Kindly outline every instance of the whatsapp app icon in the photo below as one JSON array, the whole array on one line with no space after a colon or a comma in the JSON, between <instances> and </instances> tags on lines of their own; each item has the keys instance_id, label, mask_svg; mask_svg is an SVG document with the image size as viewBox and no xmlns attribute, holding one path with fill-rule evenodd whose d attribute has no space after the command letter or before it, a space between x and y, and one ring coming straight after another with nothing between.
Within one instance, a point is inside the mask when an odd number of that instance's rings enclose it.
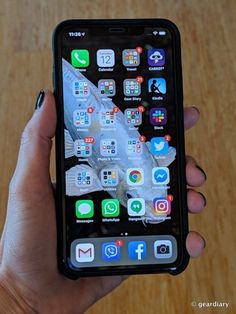
<instances>
[{"instance_id":1,"label":"whatsapp app icon","mask_svg":"<svg viewBox=\"0 0 236 314\"><path fill-rule=\"evenodd\" d=\"M129 216L143 216L145 213L145 200L142 198L130 198L127 205L128 211Z\"/></svg>"},{"instance_id":2,"label":"whatsapp app icon","mask_svg":"<svg viewBox=\"0 0 236 314\"><path fill-rule=\"evenodd\" d=\"M118 217L120 213L120 204L118 199L104 199L102 202L102 213L103 217Z\"/></svg>"}]
</instances>

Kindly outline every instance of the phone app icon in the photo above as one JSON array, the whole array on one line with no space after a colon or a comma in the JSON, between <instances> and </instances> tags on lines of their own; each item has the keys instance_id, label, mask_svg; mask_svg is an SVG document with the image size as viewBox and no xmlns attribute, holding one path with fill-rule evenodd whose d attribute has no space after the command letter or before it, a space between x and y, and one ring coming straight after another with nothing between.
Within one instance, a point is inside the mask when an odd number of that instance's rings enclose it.
<instances>
[{"instance_id":1,"label":"phone app icon","mask_svg":"<svg viewBox=\"0 0 236 314\"><path fill-rule=\"evenodd\" d=\"M115 55L114 50L110 49L101 49L97 51L97 65L100 67L113 67L115 64Z\"/></svg>"},{"instance_id":2,"label":"phone app icon","mask_svg":"<svg viewBox=\"0 0 236 314\"><path fill-rule=\"evenodd\" d=\"M169 215L171 212L171 205L170 201L166 198L154 198L153 202L153 206L154 212L158 215Z\"/></svg>"},{"instance_id":3,"label":"phone app icon","mask_svg":"<svg viewBox=\"0 0 236 314\"><path fill-rule=\"evenodd\" d=\"M131 216L143 216L145 213L145 200L142 198L132 198L128 199L127 207L128 209L128 215Z\"/></svg>"},{"instance_id":4,"label":"phone app icon","mask_svg":"<svg viewBox=\"0 0 236 314\"><path fill-rule=\"evenodd\" d=\"M168 184L170 180L169 175L169 169L166 167L156 167L152 169L152 180L153 184L157 185L161 185Z\"/></svg>"},{"instance_id":5,"label":"phone app icon","mask_svg":"<svg viewBox=\"0 0 236 314\"><path fill-rule=\"evenodd\" d=\"M134 156L141 155L143 151L143 144L139 139L135 138L128 138L127 141L126 149L127 155Z\"/></svg>"},{"instance_id":6,"label":"phone app icon","mask_svg":"<svg viewBox=\"0 0 236 314\"><path fill-rule=\"evenodd\" d=\"M168 141L163 137L153 137L151 140L150 146L150 150L152 154L157 155L164 155L168 153L169 147Z\"/></svg>"},{"instance_id":7,"label":"phone app icon","mask_svg":"<svg viewBox=\"0 0 236 314\"><path fill-rule=\"evenodd\" d=\"M154 242L154 256L158 259L171 258L173 254L172 242L169 240L158 240Z\"/></svg>"},{"instance_id":8,"label":"phone app icon","mask_svg":"<svg viewBox=\"0 0 236 314\"><path fill-rule=\"evenodd\" d=\"M163 78L152 78L148 80L148 91L151 96L157 96L166 94L166 80Z\"/></svg>"},{"instance_id":9,"label":"phone app icon","mask_svg":"<svg viewBox=\"0 0 236 314\"><path fill-rule=\"evenodd\" d=\"M90 218L94 216L94 204L92 200L77 200L75 204L76 216L77 218L82 219L86 218Z\"/></svg>"},{"instance_id":10,"label":"phone app icon","mask_svg":"<svg viewBox=\"0 0 236 314\"><path fill-rule=\"evenodd\" d=\"M133 186L138 186L143 184L144 182L144 172L142 168L128 168L126 174L126 180L128 185Z\"/></svg>"},{"instance_id":11,"label":"phone app icon","mask_svg":"<svg viewBox=\"0 0 236 314\"><path fill-rule=\"evenodd\" d=\"M123 81L123 85L124 95L127 96L139 96L141 93L141 83L139 82L135 79L126 79Z\"/></svg>"},{"instance_id":12,"label":"phone app icon","mask_svg":"<svg viewBox=\"0 0 236 314\"><path fill-rule=\"evenodd\" d=\"M73 123L75 127L84 128L89 127L91 124L91 114L88 113L87 110L75 110L73 113Z\"/></svg>"},{"instance_id":13,"label":"phone app icon","mask_svg":"<svg viewBox=\"0 0 236 314\"><path fill-rule=\"evenodd\" d=\"M88 67L90 62L89 59L89 51L85 49L76 49L71 51L71 62L72 66L76 67L77 68L84 68Z\"/></svg>"},{"instance_id":14,"label":"phone app icon","mask_svg":"<svg viewBox=\"0 0 236 314\"><path fill-rule=\"evenodd\" d=\"M87 157L91 156L92 152L92 144L90 143L86 143L84 139L79 139L74 142L74 148L75 156L80 157Z\"/></svg>"},{"instance_id":15,"label":"phone app icon","mask_svg":"<svg viewBox=\"0 0 236 314\"><path fill-rule=\"evenodd\" d=\"M98 89L101 95L104 95L109 97L114 96L116 92L116 88L115 81L112 79L102 79L98 81Z\"/></svg>"},{"instance_id":16,"label":"phone app icon","mask_svg":"<svg viewBox=\"0 0 236 314\"><path fill-rule=\"evenodd\" d=\"M75 182L76 186L80 188L84 188L92 185L92 175L90 171L84 170L80 170L82 171L78 171L75 176Z\"/></svg>"},{"instance_id":17,"label":"phone app icon","mask_svg":"<svg viewBox=\"0 0 236 314\"><path fill-rule=\"evenodd\" d=\"M91 243L81 243L77 244L75 249L76 251L75 257L77 262L91 262L93 261L95 256L95 252L94 245Z\"/></svg>"},{"instance_id":18,"label":"phone app icon","mask_svg":"<svg viewBox=\"0 0 236 314\"><path fill-rule=\"evenodd\" d=\"M130 241L128 244L128 254L129 258L133 260L137 260L141 261L141 260L145 259L145 258L147 254L146 250L147 252L146 242L142 241Z\"/></svg>"},{"instance_id":19,"label":"phone app icon","mask_svg":"<svg viewBox=\"0 0 236 314\"><path fill-rule=\"evenodd\" d=\"M103 111L105 110L99 112L100 122L101 126L106 127L113 127L115 125L116 119L116 114L113 110L111 111L107 110Z\"/></svg>"},{"instance_id":20,"label":"phone app icon","mask_svg":"<svg viewBox=\"0 0 236 314\"><path fill-rule=\"evenodd\" d=\"M151 66L163 66L165 63L165 51L162 49L148 49L147 53L148 55L148 64Z\"/></svg>"},{"instance_id":21,"label":"phone app icon","mask_svg":"<svg viewBox=\"0 0 236 314\"><path fill-rule=\"evenodd\" d=\"M136 49L126 49L122 51L122 61L124 66L129 67L135 67L139 65L140 63L140 55L137 51Z\"/></svg>"},{"instance_id":22,"label":"phone app icon","mask_svg":"<svg viewBox=\"0 0 236 314\"><path fill-rule=\"evenodd\" d=\"M104 199L102 202L102 213L103 217L118 217L120 214L120 204L118 199Z\"/></svg>"},{"instance_id":23,"label":"phone app icon","mask_svg":"<svg viewBox=\"0 0 236 314\"><path fill-rule=\"evenodd\" d=\"M142 112L137 109L133 108L129 108L124 111L125 116L125 123L129 126L134 127L132 126L137 126L142 124Z\"/></svg>"},{"instance_id":24,"label":"phone app icon","mask_svg":"<svg viewBox=\"0 0 236 314\"><path fill-rule=\"evenodd\" d=\"M114 139L104 139L100 141L100 152L102 156L106 157L111 156L115 156L117 153L117 141Z\"/></svg>"},{"instance_id":25,"label":"phone app icon","mask_svg":"<svg viewBox=\"0 0 236 314\"><path fill-rule=\"evenodd\" d=\"M102 259L105 261L116 261L120 260L121 256L121 249L117 242L106 242L102 244Z\"/></svg>"},{"instance_id":26,"label":"phone app icon","mask_svg":"<svg viewBox=\"0 0 236 314\"><path fill-rule=\"evenodd\" d=\"M81 81L74 81L73 84L73 95L76 97L86 97L90 95L90 90L88 82L84 80L79 80Z\"/></svg>"},{"instance_id":27,"label":"phone app icon","mask_svg":"<svg viewBox=\"0 0 236 314\"><path fill-rule=\"evenodd\" d=\"M154 108L150 109L150 123L153 125L165 125L167 122L167 110L164 108Z\"/></svg>"},{"instance_id":28,"label":"phone app icon","mask_svg":"<svg viewBox=\"0 0 236 314\"><path fill-rule=\"evenodd\" d=\"M118 171L117 169L112 169L106 168L108 169L103 169L101 172L101 182L102 186L107 187L113 187L117 186L119 182Z\"/></svg>"}]
</instances>

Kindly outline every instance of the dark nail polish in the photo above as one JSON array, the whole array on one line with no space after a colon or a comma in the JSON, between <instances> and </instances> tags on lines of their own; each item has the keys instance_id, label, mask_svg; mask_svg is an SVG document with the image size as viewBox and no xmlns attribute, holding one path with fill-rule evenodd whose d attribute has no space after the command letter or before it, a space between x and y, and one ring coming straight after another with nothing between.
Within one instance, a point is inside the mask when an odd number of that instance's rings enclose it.
<instances>
[{"instance_id":1,"label":"dark nail polish","mask_svg":"<svg viewBox=\"0 0 236 314\"><path fill-rule=\"evenodd\" d=\"M205 177L205 181L207 178L206 173L204 171L200 166L196 165L196 168L200 170L204 175Z\"/></svg>"},{"instance_id":2,"label":"dark nail polish","mask_svg":"<svg viewBox=\"0 0 236 314\"><path fill-rule=\"evenodd\" d=\"M207 202L206 198L204 194L200 192L197 192L203 197L204 201L204 208L206 206Z\"/></svg>"},{"instance_id":3,"label":"dark nail polish","mask_svg":"<svg viewBox=\"0 0 236 314\"><path fill-rule=\"evenodd\" d=\"M200 113L200 112L198 108L194 106L191 107L194 108L198 113L199 115Z\"/></svg>"},{"instance_id":4,"label":"dark nail polish","mask_svg":"<svg viewBox=\"0 0 236 314\"><path fill-rule=\"evenodd\" d=\"M203 237L204 244L203 248L207 247L206 246L206 241Z\"/></svg>"},{"instance_id":5,"label":"dark nail polish","mask_svg":"<svg viewBox=\"0 0 236 314\"><path fill-rule=\"evenodd\" d=\"M40 109L43 103L45 95L45 91L43 90L41 90L37 98L35 105L35 110L36 110Z\"/></svg>"}]
</instances>

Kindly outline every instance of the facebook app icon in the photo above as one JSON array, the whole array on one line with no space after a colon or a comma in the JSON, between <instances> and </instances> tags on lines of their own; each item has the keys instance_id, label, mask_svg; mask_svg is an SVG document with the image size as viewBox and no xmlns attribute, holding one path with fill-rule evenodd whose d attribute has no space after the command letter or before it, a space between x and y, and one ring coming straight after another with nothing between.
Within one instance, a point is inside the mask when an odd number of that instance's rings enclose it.
<instances>
[{"instance_id":1,"label":"facebook app icon","mask_svg":"<svg viewBox=\"0 0 236 314\"><path fill-rule=\"evenodd\" d=\"M143 241L130 241L128 245L128 255L130 259L137 260L143 260L146 256L146 243Z\"/></svg>"}]
</instances>

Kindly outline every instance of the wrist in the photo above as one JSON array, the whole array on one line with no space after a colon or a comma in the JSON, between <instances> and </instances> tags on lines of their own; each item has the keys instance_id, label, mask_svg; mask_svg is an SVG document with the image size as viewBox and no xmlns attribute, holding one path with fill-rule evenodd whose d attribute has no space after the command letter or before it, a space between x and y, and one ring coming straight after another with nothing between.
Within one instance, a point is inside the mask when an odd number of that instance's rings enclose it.
<instances>
[{"instance_id":1,"label":"wrist","mask_svg":"<svg viewBox=\"0 0 236 314\"><path fill-rule=\"evenodd\" d=\"M15 285L17 283L12 280L9 280L1 271L0 273L0 313L29 314L37 313L24 298L17 290L18 290Z\"/></svg>"}]
</instances>

